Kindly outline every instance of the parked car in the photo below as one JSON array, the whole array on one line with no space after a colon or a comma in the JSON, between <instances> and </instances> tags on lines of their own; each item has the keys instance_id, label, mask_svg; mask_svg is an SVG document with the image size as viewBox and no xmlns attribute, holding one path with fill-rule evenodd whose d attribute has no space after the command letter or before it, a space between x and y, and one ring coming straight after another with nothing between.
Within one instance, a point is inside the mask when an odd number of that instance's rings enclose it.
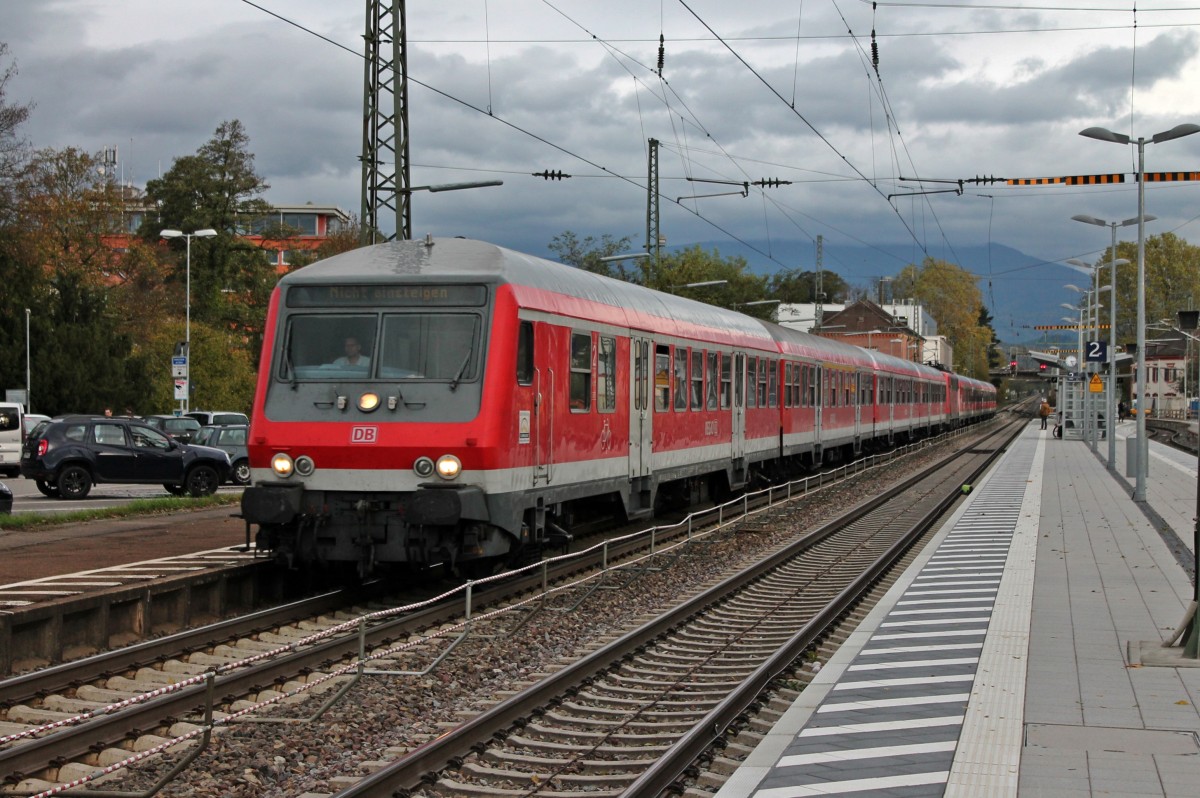
<instances>
[{"instance_id":1,"label":"parked car","mask_svg":"<svg viewBox=\"0 0 1200 798\"><path fill-rule=\"evenodd\" d=\"M30 435L40 422L51 420L49 416L38 414L26 414L24 417L24 427L26 435Z\"/></svg>"},{"instance_id":2,"label":"parked car","mask_svg":"<svg viewBox=\"0 0 1200 798\"><path fill-rule=\"evenodd\" d=\"M10 514L13 506L13 494L6 484L0 481L0 514Z\"/></svg>"},{"instance_id":3,"label":"parked car","mask_svg":"<svg viewBox=\"0 0 1200 798\"><path fill-rule=\"evenodd\" d=\"M183 415L196 419L201 425L206 426L249 425L249 419L247 415L243 413L230 411L191 411Z\"/></svg>"},{"instance_id":4,"label":"parked car","mask_svg":"<svg viewBox=\"0 0 1200 798\"><path fill-rule=\"evenodd\" d=\"M39 492L47 496L74 499L85 498L95 483L161 483L172 494L199 496L212 494L229 477L231 466L228 455L219 449L180 443L154 428L132 419L97 416L71 416L41 424L36 435L27 437L20 462L22 476L35 480Z\"/></svg>"},{"instance_id":5,"label":"parked car","mask_svg":"<svg viewBox=\"0 0 1200 798\"><path fill-rule=\"evenodd\" d=\"M144 417L144 423L165 433L170 437L183 443L190 443L194 435L201 427L200 422L195 419L184 416L162 415L153 415Z\"/></svg>"},{"instance_id":6,"label":"parked car","mask_svg":"<svg viewBox=\"0 0 1200 798\"><path fill-rule=\"evenodd\" d=\"M20 472L19 467L20 453L25 434L23 426L23 407L20 403L0 403L0 475L7 476L17 476Z\"/></svg>"},{"instance_id":7,"label":"parked car","mask_svg":"<svg viewBox=\"0 0 1200 798\"><path fill-rule=\"evenodd\" d=\"M247 448L248 426L242 424L227 426L204 426L193 438L193 443L223 450L228 454L232 465L231 479L237 485L249 485L251 479Z\"/></svg>"}]
</instances>

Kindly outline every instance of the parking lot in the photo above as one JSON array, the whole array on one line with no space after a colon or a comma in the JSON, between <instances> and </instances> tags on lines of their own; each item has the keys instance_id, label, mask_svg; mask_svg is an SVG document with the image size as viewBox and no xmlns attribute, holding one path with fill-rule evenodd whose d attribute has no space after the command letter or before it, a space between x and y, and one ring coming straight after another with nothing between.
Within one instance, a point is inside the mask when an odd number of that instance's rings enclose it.
<instances>
[{"instance_id":1,"label":"parking lot","mask_svg":"<svg viewBox=\"0 0 1200 798\"><path fill-rule=\"evenodd\" d=\"M33 481L19 477L1 479L10 489L14 495L13 514L26 513L52 513L123 506L137 499L160 498L171 498L170 494L161 485L103 484L95 485L90 494L84 500L67 500L45 497L37 489ZM219 493L239 493L244 489L240 486L228 485L220 488Z\"/></svg>"}]
</instances>

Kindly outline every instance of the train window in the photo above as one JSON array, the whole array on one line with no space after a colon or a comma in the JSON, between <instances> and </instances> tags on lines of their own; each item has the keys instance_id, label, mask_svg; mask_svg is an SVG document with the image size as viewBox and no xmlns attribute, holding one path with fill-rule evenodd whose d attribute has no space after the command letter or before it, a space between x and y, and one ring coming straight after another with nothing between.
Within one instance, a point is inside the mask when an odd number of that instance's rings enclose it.
<instances>
[{"instance_id":1,"label":"train window","mask_svg":"<svg viewBox=\"0 0 1200 798\"><path fill-rule=\"evenodd\" d=\"M771 364L768 358L763 357L759 359L758 376L758 406L762 408L768 407L768 379L767 375Z\"/></svg>"},{"instance_id":2,"label":"train window","mask_svg":"<svg viewBox=\"0 0 1200 798\"><path fill-rule=\"evenodd\" d=\"M671 406L670 394L671 390L671 360L669 347L665 345L656 346L654 377L655 411L664 412L669 410Z\"/></svg>"},{"instance_id":3,"label":"train window","mask_svg":"<svg viewBox=\"0 0 1200 798\"><path fill-rule=\"evenodd\" d=\"M616 346L614 338L601 336L599 340L599 350L597 362L597 408L599 412L614 412L616 408Z\"/></svg>"},{"instance_id":4,"label":"train window","mask_svg":"<svg viewBox=\"0 0 1200 798\"><path fill-rule=\"evenodd\" d=\"M368 377L373 359L377 324L377 318L374 314L346 315L296 315L291 318L280 363L279 377L283 379L362 379ZM354 353L350 349L352 342L355 346Z\"/></svg>"},{"instance_id":5,"label":"train window","mask_svg":"<svg viewBox=\"0 0 1200 798\"><path fill-rule=\"evenodd\" d=\"M710 350L707 354L706 375L707 373L706 396L706 409L710 410L714 410L718 408L719 354Z\"/></svg>"},{"instance_id":6,"label":"train window","mask_svg":"<svg viewBox=\"0 0 1200 798\"><path fill-rule=\"evenodd\" d=\"M569 405L572 412L584 412L590 409L592 371L592 337L590 333L572 333L571 338L569 392Z\"/></svg>"},{"instance_id":7,"label":"train window","mask_svg":"<svg viewBox=\"0 0 1200 798\"><path fill-rule=\"evenodd\" d=\"M534 365L534 331L532 321L521 321L519 326L517 348L517 368L516 377L519 385L531 385L533 380Z\"/></svg>"},{"instance_id":8,"label":"train window","mask_svg":"<svg viewBox=\"0 0 1200 798\"><path fill-rule=\"evenodd\" d=\"M704 388L704 354L702 350L693 350L691 358L691 410L698 410L703 408Z\"/></svg>"},{"instance_id":9,"label":"train window","mask_svg":"<svg viewBox=\"0 0 1200 798\"><path fill-rule=\"evenodd\" d=\"M648 354L649 350L647 341L634 338L631 341L631 349L634 361L633 386L633 410L647 409L648 385L646 378L648 363Z\"/></svg>"},{"instance_id":10,"label":"train window","mask_svg":"<svg viewBox=\"0 0 1200 798\"><path fill-rule=\"evenodd\" d=\"M732 370L732 357L727 354L720 354L721 361L720 372L720 405L721 409L729 409L731 405Z\"/></svg>"},{"instance_id":11,"label":"train window","mask_svg":"<svg viewBox=\"0 0 1200 798\"><path fill-rule=\"evenodd\" d=\"M770 407L778 407L778 380L779 370L777 362L770 361L768 371L768 403Z\"/></svg>"},{"instance_id":12,"label":"train window","mask_svg":"<svg viewBox=\"0 0 1200 798\"><path fill-rule=\"evenodd\" d=\"M748 359L747 382L747 407L754 408L756 405L757 364L758 360L755 356Z\"/></svg>"},{"instance_id":13,"label":"train window","mask_svg":"<svg viewBox=\"0 0 1200 798\"><path fill-rule=\"evenodd\" d=\"M456 385L461 381L474 379L478 365L480 348L478 344L480 320L476 314L446 314L405 313L388 315L384 319L382 340L378 356L380 378L407 379L448 380Z\"/></svg>"},{"instance_id":14,"label":"train window","mask_svg":"<svg viewBox=\"0 0 1200 798\"><path fill-rule=\"evenodd\" d=\"M687 410L687 348L677 347L674 353L674 406L676 410Z\"/></svg>"},{"instance_id":15,"label":"train window","mask_svg":"<svg viewBox=\"0 0 1200 798\"><path fill-rule=\"evenodd\" d=\"M791 390L792 398L792 407L799 407L801 403L801 371L802 367L799 363L795 365Z\"/></svg>"},{"instance_id":16,"label":"train window","mask_svg":"<svg viewBox=\"0 0 1200 798\"><path fill-rule=\"evenodd\" d=\"M734 356L734 401L736 407L744 407L744 390L745 366L746 356L740 353Z\"/></svg>"},{"instance_id":17,"label":"train window","mask_svg":"<svg viewBox=\"0 0 1200 798\"><path fill-rule=\"evenodd\" d=\"M785 387L783 401L783 407L792 407L792 402L790 388L793 377L793 364L790 362L785 362L785 372L784 383Z\"/></svg>"}]
</instances>

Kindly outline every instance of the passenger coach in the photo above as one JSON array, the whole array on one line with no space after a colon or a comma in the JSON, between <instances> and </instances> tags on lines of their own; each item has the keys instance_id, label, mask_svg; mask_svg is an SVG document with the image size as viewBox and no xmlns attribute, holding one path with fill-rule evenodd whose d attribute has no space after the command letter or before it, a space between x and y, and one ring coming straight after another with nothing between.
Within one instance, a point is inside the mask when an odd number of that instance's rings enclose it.
<instances>
[{"instance_id":1,"label":"passenger coach","mask_svg":"<svg viewBox=\"0 0 1200 798\"><path fill-rule=\"evenodd\" d=\"M757 477L789 472L987 414L988 392L943 372L476 241L429 239L381 244L330 258L283 277L272 298L250 433L253 486L244 491L243 516L259 528L259 545L293 564L346 564L364 575L382 564L444 565L473 574L565 539L579 520L603 514L643 518L665 504L730 493Z\"/></svg>"}]
</instances>

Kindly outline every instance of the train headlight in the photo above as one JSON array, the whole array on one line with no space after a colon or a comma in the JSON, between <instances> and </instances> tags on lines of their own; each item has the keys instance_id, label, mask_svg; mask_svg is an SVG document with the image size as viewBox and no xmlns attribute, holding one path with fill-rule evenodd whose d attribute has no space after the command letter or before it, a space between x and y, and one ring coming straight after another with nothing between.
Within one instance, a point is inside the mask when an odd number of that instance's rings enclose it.
<instances>
[{"instance_id":1,"label":"train headlight","mask_svg":"<svg viewBox=\"0 0 1200 798\"><path fill-rule=\"evenodd\" d=\"M380 397L377 393L368 392L360 396L358 402L358 409L362 412L367 413L372 412L380 406Z\"/></svg>"},{"instance_id":2,"label":"train headlight","mask_svg":"<svg viewBox=\"0 0 1200 798\"><path fill-rule=\"evenodd\" d=\"M279 477L286 478L292 475L294 468L294 464L292 458L288 455L284 453L276 453L271 460L271 466L274 473Z\"/></svg>"},{"instance_id":3,"label":"train headlight","mask_svg":"<svg viewBox=\"0 0 1200 798\"><path fill-rule=\"evenodd\" d=\"M434 462L431 458L422 456L413 463L413 471L418 477L427 478L433 475L435 468Z\"/></svg>"},{"instance_id":4,"label":"train headlight","mask_svg":"<svg viewBox=\"0 0 1200 798\"><path fill-rule=\"evenodd\" d=\"M294 468L296 473L306 477L311 475L315 469L315 464L311 457L304 455L295 459Z\"/></svg>"},{"instance_id":5,"label":"train headlight","mask_svg":"<svg viewBox=\"0 0 1200 798\"><path fill-rule=\"evenodd\" d=\"M456 457L452 455L444 455L437 459L436 468L437 474L442 478L448 480L452 480L458 477L462 469L461 461Z\"/></svg>"}]
</instances>

